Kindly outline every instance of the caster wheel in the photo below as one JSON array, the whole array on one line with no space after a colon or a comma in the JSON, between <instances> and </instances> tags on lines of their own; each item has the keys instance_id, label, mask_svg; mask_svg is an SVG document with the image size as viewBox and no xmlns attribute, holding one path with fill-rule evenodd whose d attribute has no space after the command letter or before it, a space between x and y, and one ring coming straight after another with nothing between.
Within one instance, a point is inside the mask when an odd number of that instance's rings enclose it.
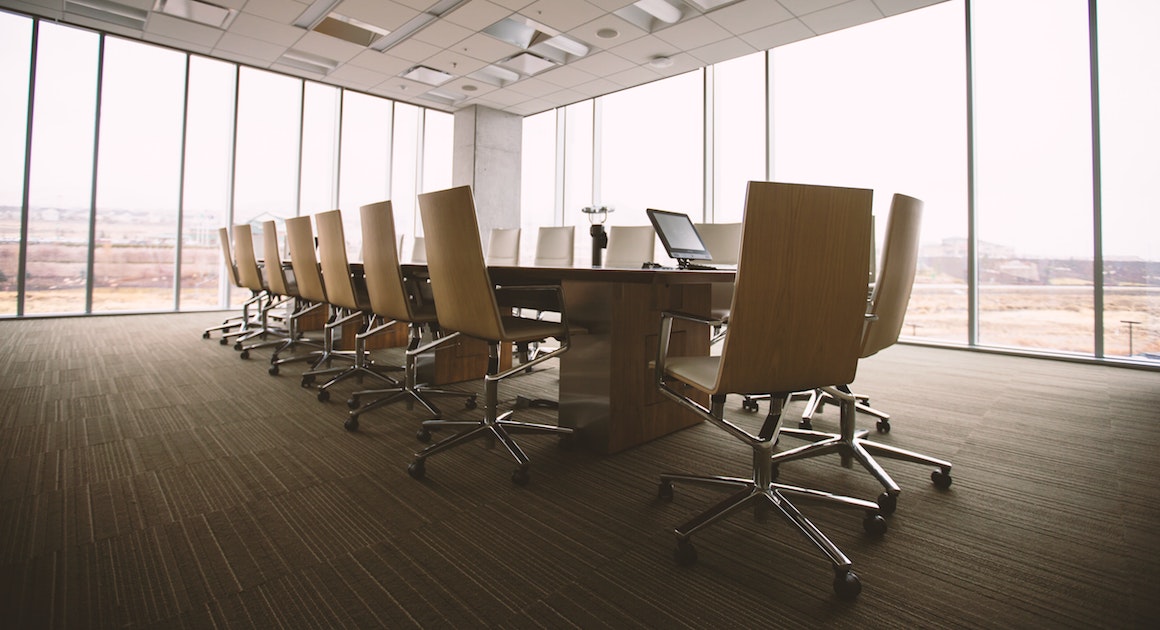
<instances>
[{"instance_id":1,"label":"caster wheel","mask_svg":"<svg viewBox=\"0 0 1160 630\"><path fill-rule=\"evenodd\" d=\"M416 432L416 439L421 442L425 443L430 442L432 436L430 430L426 428L422 428Z\"/></svg>"},{"instance_id":2,"label":"caster wheel","mask_svg":"<svg viewBox=\"0 0 1160 630\"><path fill-rule=\"evenodd\" d=\"M358 431L359 427L359 422L357 416L350 416L344 423L344 428L349 431L352 432Z\"/></svg>"},{"instance_id":3,"label":"caster wheel","mask_svg":"<svg viewBox=\"0 0 1160 630\"><path fill-rule=\"evenodd\" d=\"M812 430L812 422L808 419L804 419L799 422L799 428L803 430Z\"/></svg>"},{"instance_id":4,"label":"caster wheel","mask_svg":"<svg viewBox=\"0 0 1160 630\"><path fill-rule=\"evenodd\" d=\"M683 566L688 566L694 564L697 559L697 551L693 544L687 540L680 540L674 553L674 557L678 565Z\"/></svg>"},{"instance_id":5,"label":"caster wheel","mask_svg":"<svg viewBox=\"0 0 1160 630\"><path fill-rule=\"evenodd\" d=\"M248 350L242 350L240 354L240 358L244 360L248 360L250 356L250 354Z\"/></svg>"},{"instance_id":6,"label":"caster wheel","mask_svg":"<svg viewBox=\"0 0 1160 630\"><path fill-rule=\"evenodd\" d=\"M272 376L278 376L280 371L278 366L277 365L273 365L268 369L268 373Z\"/></svg>"},{"instance_id":7,"label":"caster wheel","mask_svg":"<svg viewBox=\"0 0 1160 630\"><path fill-rule=\"evenodd\" d=\"M228 345L228 339L224 338L219 339L219 344L223 346Z\"/></svg>"},{"instance_id":8,"label":"caster wheel","mask_svg":"<svg viewBox=\"0 0 1160 630\"><path fill-rule=\"evenodd\" d=\"M951 486L953 480L949 471L939 470L932 471L931 476L932 481L937 488L945 490Z\"/></svg>"},{"instance_id":9,"label":"caster wheel","mask_svg":"<svg viewBox=\"0 0 1160 630\"><path fill-rule=\"evenodd\" d=\"M360 402L357 396L353 396L347 400L347 404L348 408L354 410L359 407Z\"/></svg>"},{"instance_id":10,"label":"caster wheel","mask_svg":"<svg viewBox=\"0 0 1160 630\"><path fill-rule=\"evenodd\" d=\"M743 410L750 412L758 412L758 404L756 401L749 399L744 399L742 405Z\"/></svg>"},{"instance_id":11,"label":"caster wheel","mask_svg":"<svg viewBox=\"0 0 1160 630\"><path fill-rule=\"evenodd\" d=\"M204 331L202 337L204 339L209 339L211 335L210 334L208 331Z\"/></svg>"},{"instance_id":12,"label":"caster wheel","mask_svg":"<svg viewBox=\"0 0 1160 630\"><path fill-rule=\"evenodd\" d=\"M465 409L470 410L477 408L477 399L474 395L466 399L465 404Z\"/></svg>"},{"instance_id":13,"label":"caster wheel","mask_svg":"<svg viewBox=\"0 0 1160 630\"><path fill-rule=\"evenodd\" d=\"M238 351L240 351L244 348L241 342L238 342L234 344L234 349Z\"/></svg>"},{"instance_id":14,"label":"caster wheel","mask_svg":"<svg viewBox=\"0 0 1160 630\"><path fill-rule=\"evenodd\" d=\"M527 469L523 467L519 467L514 470L511 477L511 481L517 485L522 486L527 485L530 480L530 475Z\"/></svg>"},{"instance_id":15,"label":"caster wheel","mask_svg":"<svg viewBox=\"0 0 1160 630\"><path fill-rule=\"evenodd\" d=\"M882 536L886 533L888 526L886 519L879 514L870 513L863 519L863 527L865 532L870 535L876 537Z\"/></svg>"},{"instance_id":16,"label":"caster wheel","mask_svg":"<svg viewBox=\"0 0 1160 630\"><path fill-rule=\"evenodd\" d=\"M317 397L318 400L324 403L329 401L330 395L328 390L319 390Z\"/></svg>"},{"instance_id":17,"label":"caster wheel","mask_svg":"<svg viewBox=\"0 0 1160 630\"><path fill-rule=\"evenodd\" d=\"M848 601L855 599L860 594L862 586L858 577L854 572L846 570L837 572L833 584L833 588L835 593L840 599Z\"/></svg>"},{"instance_id":18,"label":"caster wheel","mask_svg":"<svg viewBox=\"0 0 1160 630\"><path fill-rule=\"evenodd\" d=\"M891 426L888 421L884 420L879 420L876 424L876 428L879 433L889 433L891 429Z\"/></svg>"},{"instance_id":19,"label":"caster wheel","mask_svg":"<svg viewBox=\"0 0 1160 630\"><path fill-rule=\"evenodd\" d=\"M425 461L422 459L417 459L408 465L407 471L410 476L415 479L420 480L425 477Z\"/></svg>"},{"instance_id":20,"label":"caster wheel","mask_svg":"<svg viewBox=\"0 0 1160 630\"><path fill-rule=\"evenodd\" d=\"M301 387L306 388L311 387L314 382L314 376L303 376L301 382Z\"/></svg>"},{"instance_id":21,"label":"caster wheel","mask_svg":"<svg viewBox=\"0 0 1160 630\"><path fill-rule=\"evenodd\" d=\"M897 507L897 496L884 491L883 493L878 496L877 501L879 508L881 514L887 516L893 514Z\"/></svg>"},{"instance_id":22,"label":"caster wheel","mask_svg":"<svg viewBox=\"0 0 1160 630\"><path fill-rule=\"evenodd\" d=\"M673 500L674 492L672 483L667 481L662 481L658 486L658 498L667 502Z\"/></svg>"}]
</instances>

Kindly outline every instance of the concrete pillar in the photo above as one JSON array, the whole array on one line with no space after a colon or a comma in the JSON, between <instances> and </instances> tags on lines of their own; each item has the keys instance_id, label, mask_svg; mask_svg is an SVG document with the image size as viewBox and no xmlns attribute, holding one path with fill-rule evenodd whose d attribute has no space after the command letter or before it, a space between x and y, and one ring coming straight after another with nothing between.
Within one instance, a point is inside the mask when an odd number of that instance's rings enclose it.
<instances>
[{"instance_id":1,"label":"concrete pillar","mask_svg":"<svg viewBox=\"0 0 1160 630\"><path fill-rule=\"evenodd\" d=\"M453 186L468 185L472 186L481 235L485 247L492 228L520 227L520 202L522 127L522 117L480 106L471 106L454 113Z\"/></svg>"}]
</instances>

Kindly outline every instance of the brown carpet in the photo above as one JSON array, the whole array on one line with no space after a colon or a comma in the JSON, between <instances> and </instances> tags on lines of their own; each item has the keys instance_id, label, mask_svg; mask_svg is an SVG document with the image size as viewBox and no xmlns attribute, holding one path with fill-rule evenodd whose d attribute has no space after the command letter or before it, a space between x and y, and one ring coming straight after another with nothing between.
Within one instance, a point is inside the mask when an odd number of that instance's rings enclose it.
<instances>
[{"instance_id":1,"label":"brown carpet","mask_svg":"<svg viewBox=\"0 0 1160 630\"><path fill-rule=\"evenodd\" d=\"M301 363L269 377L264 350L243 362L234 350L199 336L220 314L193 314L0 321L0 628L164 627L219 628L455 627L704 628L810 627L867 628L1140 628L1160 626L1160 582L1152 565L1159 548L1160 375L1152 372L900 345L862 363L855 389L892 414L894 431L874 438L953 461L954 484L947 492L933 488L927 467L884 461L904 490L885 538L867 538L858 513L800 506L853 560L865 588L855 603L840 602L832 595L830 566L799 535L773 516L759 523L747 512L696 535L700 560L689 568L674 564L672 528L721 498L711 490L678 485L671 504L655 498L660 472L747 474L747 449L719 430L703 424L614 456L560 450L552 437L519 436L533 461L531 484L521 488L508 481L512 466L504 451L476 443L430 459L423 483L406 475L421 413L396 405L365 415L356 434L342 428L352 384L340 386L326 405L298 385ZM822 459L785 464L781 479L872 499L879 489L866 473ZM554 367L518 378L502 395L554 395ZM831 407L814 424L831 428L837 415ZM757 422L737 402L729 412L745 422ZM553 413L533 408L520 413L551 421ZM472 415L448 399L447 416Z\"/></svg>"}]
</instances>

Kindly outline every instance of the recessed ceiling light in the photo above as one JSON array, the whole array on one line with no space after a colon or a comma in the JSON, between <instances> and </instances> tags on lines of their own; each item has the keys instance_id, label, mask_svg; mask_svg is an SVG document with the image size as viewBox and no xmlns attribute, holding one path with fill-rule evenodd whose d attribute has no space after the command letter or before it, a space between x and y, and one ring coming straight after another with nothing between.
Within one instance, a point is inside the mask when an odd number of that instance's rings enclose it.
<instances>
[{"instance_id":1,"label":"recessed ceiling light","mask_svg":"<svg viewBox=\"0 0 1160 630\"><path fill-rule=\"evenodd\" d=\"M465 84L460 88L464 91L469 92L473 92L478 90L478 86L471 84Z\"/></svg>"},{"instance_id":2,"label":"recessed ceiling light","mask_svg":"<svg viewBox=\"0 0 1160 630\"><path fill-rule=\"evenodd\" d=\"M618 37L620 33L615 29L606 27L599 29L596 33L597 36L603 39L614 39Z\"/></svg>"},{"instance_id":3,"label":"recessed ceiling light","mask_svg":"<svg viewBox=\"0 0 1160 630\"><path fill-rule=\"evenodd\" d=\"M647 63L652 67L658 69L670 68L674 62L670 57L664 56L656 56Z\"/></svg>"},{"instance_id":4,"label":"recessed ceiling light","mask_svg":"<svg viewBox=\"0 0 1160 630\"><path fill-rule=\"evenodd\" d=\"M525 76L531 76L543 71L554 66L553 62L529 53L522 53L498 63L503 66L511 69Z\"/></svg>"},{"instance_id":5,"label":"recessed ceiling light","mask_svg":"<svg viewBox=\"0 0 1160 630\"><path fill-rule=\"evenodd\" d=\"M226 29L236 16L239 11L197 0L156 0L152 10L179 18L221 29Z\"/></svg>"},{"instance_id":6,"label":"recessed ceiling light","mask_svg":"<svg viewBox=\"0 0 1160 630\"><path fill-rule=\"evenodd\" d=\"M402 77L434 86L438 86L454 78L451 74L435 69L420 65L411 68L402 75Z\"/></svg>"}]
</instances>

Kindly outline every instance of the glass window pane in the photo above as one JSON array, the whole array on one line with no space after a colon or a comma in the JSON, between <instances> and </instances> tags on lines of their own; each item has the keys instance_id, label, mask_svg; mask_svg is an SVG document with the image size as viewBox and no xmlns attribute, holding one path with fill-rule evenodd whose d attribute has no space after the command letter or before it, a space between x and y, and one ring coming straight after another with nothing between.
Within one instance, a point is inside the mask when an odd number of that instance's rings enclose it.
<instances>
[{"instance_id":1,"label":"glass window pane","mask_svg":"<svg viewBox=\"0 0 1160 630\"><path fill-rule=\"evenodd\" d=\"M418 163L420 136L420 111L417 107L402 103L396 103L394 107L395 123L393 136L394 144L390 187L393 212L395 216L396 235L414 235L414 218L417 206ZM374 203L373 199L363 203Z\"/></svg>"},{"instance_id":2,"label":"glass window pane","mask_svg":"<svg viewBox=\"0 0 1160 630\"><path fill-rule=\"evenodd\" d=\"M339 205L343 210L344 230L351 256L357 256L361 249L361 230L356 227L359 223L358 206L390 198L390 185L393 105L392 101L353 92L345 91L343 99L341 164L339 191Z\"/></svg>"},{"instance_id":3,"label":"glass window pane","mask_svg":"<svg viewBox=\"0 0 1160 630\"><path fill-rule=\"evenodd\" d=\"M714 149L714 205L711 216L706 218L718 223L739 222L743 214L747 181L766 179L766 142L765 53L757 53L715 65L713 69L714 83Z\"/></svg>"},{"instance_id":4,"label":"glass window pane","mask_svg":"<svg viewBox=\"0 0 1160 630\"><path fill-rule=\"evenodd\" d=\"M302 95L302 80L242 66L240 70L240 84L238 98L236 164L234 180L234 223L255 223L276 218L283 219L295 216L297 204L300 122Z\"/></svg>"},{"instance_id":5,"label":"glass window pane","mask_svg":"<svg viewBox=\"0 0 1160 630\"><path fill-rule=\"evenodd\" d=\"M966 257L967 218L965 77L960 70L965 68L962 3L955 0L771 50L773 138L772 173L774 180L873 188L878 242L882 242L892 195L899 192L924 200L919 265L902 335L932 340L966 342L968 337Z\"/></svg>"},{"instance_id":6,"label":"glass window pane","mask_svg":"<svg viewBox=\"0 0 1160 630\"><path fill-rule=\"evenodd\" d=\"M17 311L17 300L24 180L25 158L32 20L21 16L0 12L0 85L9 97L0 99L0 315L14 315Z\"/></svg>"},{"instance_id":7,"label":"glass window pane","mask_svg":"<svg viewBox=\"0 0 1160 630\"><path fill-rule=\"evenodd\" d=\"M94 33L41 21L39 27L35 82L36 95L33 116L33 140L30 158L29 219L25 307L25 314L85 312L86 306L86 284L92 190L97 68L99 37Z\"/></svg>"},{"instance_id":8,"label":"glass window pane","mask_svg":"<svg viewBox=\"0 0 1160 630\"><path fill-rule=\"evenodd\" d=\"M979 261L979 344L1093 353L1092 201L1091 120L1086 3L1081 0L974 1L971 27L974 33L976 178L976 212Z\"/></svg>"},{"instance_id":9,"label":"glass window pane","mask_svg":"<svg viewBox=\"0 0 1160 630\"><path fill-rule=\"evenodd\" d=\"M124 310L168 310L174 307L174 277L181 165L182 129L184 110L185 54L108 36L105 46L100 122L93 283L93 312Z\"/></svg>"},{"instance_id":10,"label":"glass window pane","mask_svg":"<svg viewBox=\"0 0 1160 630\"><path fill-rule=\"evenodd\" d=\"M1154 181L1160 170L1160 120L1155 113L1160 110L1160 46L1152 32L1160 20L1160 4L1149 0L1102 0L1098 3L1102 201L1104 276L1104 351L1107 356L1131 357L1148 361L1160 361L1160 212L1156 212Z\"/></svg>"},{"instance_id":11,"label":"glass window pane","mask_svg":"<svg viewBox=\"0 0 1160 630\"><path fill-rule=\"evenodd\" d=\"M521 239L520 261L533 261L535 256L536 238L539 226L553 226L559 223L555 205L556 141L556 109L523 118L521 158L521 227L525 236Z\"/></svg>"},{"instance_id":12,"label":"glass window pane","mask_svg":"<svg viewBox=\"0 0 1160 630\"><path fill-rule=\"evenodd\" d=\"M313 213L336 207L336 190L338 162L338 135L341 89L313 82L306 82L303 127L301 189L300 205L303 213Z\"/></svg>"},{"instance_id":13,"label":"glass window pane","mask_svg":"<svg viewBox=\"0 0 1160 630\"><path fill-rule=\"evenodd\" d=\"M228 224L233 145L234 110L237 69L235 65L197 56L190 57L183 210L182 281L180 304L182 309L226 308L229 294L234 287L231 275L225 268L219 244L218 229Z\"/></svg>"},{"instance_id":14,"label":"glass window pane","mask_svg":"<svg viewBox=\"0 0 1160 630\"><path fill-rule=\"evenodd\" d=\"M644 210L650 207L687 213L699 220L703 215L703 139L704 133L703 72L695 71L601 97L600 150L599 162L601 203L616 207L608 222L613 225L650 225Z\"/></svg>"},{"instance_id":15,"label":"glass window pane","mask_svg":"<svg viewBox=\"0 0 1160 630\"><path fill-rule=\"evenodd\" d=\"M609 204L593 198L593 166L594 101L590 100L570 105L563 109L564 119L564 188L563 225L577 225L574 260L578 264L591 263L591 239L586 236L590 231L588 218L580 209L597 204Z\"/></svg>"}]
</instances>

